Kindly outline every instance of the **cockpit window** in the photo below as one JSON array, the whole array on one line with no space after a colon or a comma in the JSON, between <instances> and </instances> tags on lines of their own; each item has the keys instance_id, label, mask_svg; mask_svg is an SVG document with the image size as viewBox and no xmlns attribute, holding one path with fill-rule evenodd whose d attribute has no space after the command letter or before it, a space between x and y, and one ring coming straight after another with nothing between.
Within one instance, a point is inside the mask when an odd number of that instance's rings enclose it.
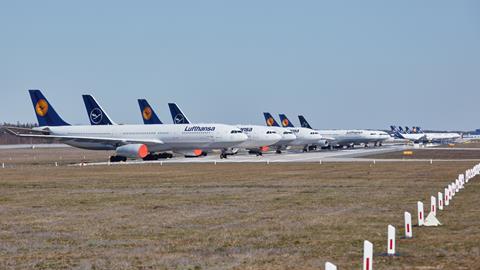
<instances>
[{"instance_id":1,"label":"cockpit window","mask_svg":"<svg viewBox=\"0 0 480 270\"><path fill-rule=\"evenodd\" d=\"M310 135L318 135L320 133L316 132L310 132Z\"/></svg>"},{"instance_id":2,"label":"cockpit window","mask_svg":"<svg viewBox=\"0 0 480 270\"><path fill-rule=\"evenodd\" d=\"M294 133L290 131L286 131L282 134L289 135L287 134L292 134Z\"/></svg>"},{"instance_id":3,"label":"cockpit window","mask_svg":"<svg viewBox=\"0 0 480 270\"><path fill-rule=\"evenodd\" d=\"M266 134L278 134L274 131L267 131Z\"/></svg>"},{"instance_id":4,"label":"cockpit window","mask_svg":"<svg viewBox=\"0 0 480 270\"><path fill-rule=\"evenodd\" d=\"M231 133L232 134L244 133L242 131L238 130L232 130Z\"/></svg>"}]
</instances>

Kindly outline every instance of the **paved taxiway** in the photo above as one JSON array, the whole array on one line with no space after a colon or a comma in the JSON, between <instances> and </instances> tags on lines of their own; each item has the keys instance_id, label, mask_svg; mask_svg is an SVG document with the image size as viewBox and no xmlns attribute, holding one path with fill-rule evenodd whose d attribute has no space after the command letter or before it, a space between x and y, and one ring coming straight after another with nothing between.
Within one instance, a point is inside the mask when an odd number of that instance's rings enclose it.
<instances>
[{"instance_id":1,"label":"paved taxiway","mask_svg":"<svg viewBox=\"0 0 480 270\"><path fill-rule=\"evenodd\" d=\"M359 157L374 154L386 153L400 151L407 149L412 149L412 147L403 145L387 145L382 147L372 148L360 148L330 151L328 150L316 151L304 153L300 151L286 151L281 154L267 153L262 156L250 155L244 152L238 153L237 155L229 156L228 159L220 159L216 153L213 153L205 157L195 158L173 157L175 158L155 161L145 161L135 160L119 163L100 162L94 163L89 163L75 164L75 166L82 165L94 166L97 165L105 165L154 164L202 163L281 163L304 162L340 162L373 161L373 159L364 159Z\"/></svg>"}]
</instances>

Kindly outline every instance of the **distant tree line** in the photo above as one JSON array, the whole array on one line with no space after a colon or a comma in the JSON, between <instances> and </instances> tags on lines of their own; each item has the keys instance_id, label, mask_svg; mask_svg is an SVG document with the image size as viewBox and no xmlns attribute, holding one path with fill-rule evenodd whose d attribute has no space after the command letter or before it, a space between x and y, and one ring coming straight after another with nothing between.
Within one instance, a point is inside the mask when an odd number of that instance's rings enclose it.
<instances>
[{"instance_id":1,"label":"distant tree line","mask_svg":"<svg viewBox=\"0 0 480 270\"><path fill-rule=\"evenodd\" d=\"M3 127L8 127L29 128L38 127L38 124L32 123L19 123L21 122L13 123L8 123L4 122L2 125L2 128L0 128L0 145L11 144L39 144L52 143L52 140L48 139L26 138L18 137L8 133Z\"/></svg>"}]
</instances>

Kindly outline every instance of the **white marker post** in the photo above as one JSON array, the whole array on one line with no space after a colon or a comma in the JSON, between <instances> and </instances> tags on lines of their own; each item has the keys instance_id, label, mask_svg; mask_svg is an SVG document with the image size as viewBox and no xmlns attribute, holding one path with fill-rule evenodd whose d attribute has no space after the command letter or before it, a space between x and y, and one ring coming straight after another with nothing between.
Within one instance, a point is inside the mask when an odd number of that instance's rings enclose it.
<instances>
[{"instance_id":1,"label":"white marker post","mask_svg":"<svg viewBox=\"0 0 480 270\"><path fill-rule=\"evenodd\" d=\"M431 196L431 208L430 210L433 215L436 216L437 211L435 210L437 210L436 207L437 201L436 203L436 198L435 196Z\"/></svg>"},{"instance_id":2,"label":"white marker post","mask_svg":"<svg viewBox=\"0 0 480 270\"><path fill-rule=\"evenodd\" d=\"M455 189L456 191L455 186L455 182L452 182L451 185L451 193L452 191L451 200L455 195Z\"/></svg>"},{"instance_id":3,"label":"white marker post","mask_svg":"<svg viewBox=\"0 0 480 270\"><path fill-rule=\"evenodd\" d=\"M449 199L450 201L449 194L449 190L450 189L446 188L444 190L444 205L447 206L449 205Z\"/></svg>"},{"instance_id":4,"label":"white marker post","mask_svg":"<svg viewBox=\"0 0 480 270\"><path fill-rule=\"evenodd\" d=\"M410 213L409 212L405 212L404 216L405 218L405 238L409 239L412 238L413 238L412 225L412 218Z\"/></svg>"},{"instance_id":5,"label":"white marker post","mask_svg":"<svg viewBox=\"0 0 480 270\"><path fill-rule=\"evenodd\" d=\"M326 262L325 266L325 270L337 270L337 266L329 262Z\"/></svg>"},{"instance_id":6,"label":"white marker post","mask_svg":"<svg viewBox=\"0 0 480 270\"><path fill-rule=\"evenodd\" d=\"M417 202L418 220L418 226L423 226L424 224L424 206L423 202L419 202L421 201Z\"/></svg>"},{"instance_id":7,"label":"white marker post","mask_svg":"<svg viewBox=\"0 0 480 270\"><path fill-rule=\"evenodd\" d=\"M365 240L364 243L364 249L363 266L363 270L373 270L373 244L370 242Z\"/></svg>"},{"instance_id":8,"label":"white marker post","mask_svg":"<svg viewBox=\"0 0 480 270\"><path fill-rule=\"evenodd\" d=\"M443 194L440 192L438 192L438 208L439 210L443 210L444 209Z\"/></svg>"},{"instance_id":9,"label":"white marker post","mask_svg":"<svg viewBox=\"0 0 480 270\"><path fill-rule=\"evenodd\" d=\"M388 237L387 248L387 252L388 256L395 256L395 244L396 232L395 227L391 226L393 225L388 225Z\"/></svg>"},{"instance_id":10,"label":"white marker post","mask_svg":"<svg viewBox=\"0 0 480 270\"><path fill-rule=\"evenodd\" d=\"M455 182L455 193L459 192L460 188L459 180L457 179Z\"/></svg>"}]
</instances>

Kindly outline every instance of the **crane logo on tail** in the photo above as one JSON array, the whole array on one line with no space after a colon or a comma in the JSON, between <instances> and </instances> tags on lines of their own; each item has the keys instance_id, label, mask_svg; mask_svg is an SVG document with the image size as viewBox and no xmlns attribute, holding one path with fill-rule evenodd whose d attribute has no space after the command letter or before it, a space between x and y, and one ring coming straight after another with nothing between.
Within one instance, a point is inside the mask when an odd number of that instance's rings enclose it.
<instances>
[{"instance_id":1,"label":"crane logo on tail","mask_svg":"<svg viewBox=\"0 0 480 270\"><path fill-rule=\"evenodd\" d=\"M267 125L269 126L273 126L275 121L272 117L271 117L267 119Z\"/></svg>"},{"instance_id":2,"label":"crane logo on tail","mask_svg":"<svg viewBox=\"0 0 480 270\"><path fill-rule=\"evenodd\" d=\"M36 103L35 110L38 116L43 117L47 114L49 107L49 106L46 100L45 99L41 99Z\"/></svg>"},{"instance_id":3,"label":"crane logo on tail","mask_svg":"<svg viewBox=\"0 0 480 270\"><path fill-rule=\"evenodd\" d=\"M98 108L94 108L90 113L90 118L91 122L95 124L99 124L102 121L103 115L102 111Z\"/></svg>"},{"instance_id":4,"label":"crane logo on tail","mask_svg":"<svg viewBox=\"0 0 480 270\"><path fill-rule=\"evenodd\" d=\"M147 106L147 107L144 108L142 113L144 120L150 120L152 116L152 110L151 108Z\"/></svg>"},{"instance_id":5,"label":"crane logo on tail","mask_svg":"<svg viewBox=\"0 0 480 270\"><path fill-rule=\"evenodd\" d=\"M283 127L287 127L289 124L289 120L287 119L283 119L282 123Z\"/></svg>"},{"instance_id":6,"label":"crane logo on tail","mask_svg":"<svg viewBox=\"0 0 480 270\"><path fill-rule=\"evenodd\" d=\"M184 116L181 114L177 114L174 119L174 121L176 124L180 124L184 123Z\"/></svg>"}]
</instances>

